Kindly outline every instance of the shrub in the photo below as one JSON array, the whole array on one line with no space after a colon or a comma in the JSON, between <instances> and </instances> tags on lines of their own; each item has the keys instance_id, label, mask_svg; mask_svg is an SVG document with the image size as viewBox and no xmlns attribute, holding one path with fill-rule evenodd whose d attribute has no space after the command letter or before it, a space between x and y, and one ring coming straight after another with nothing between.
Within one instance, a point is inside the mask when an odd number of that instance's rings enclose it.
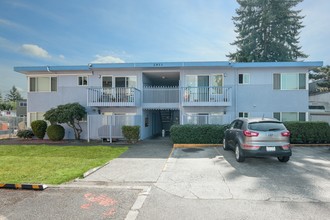
<instances>
[{"instance_id":1,"label":"shrub","mask_svg":"<svg viewBox=\"0 0 330 220\"><path fill-rule=\"evenodd\" d=\"M228 125L173 125L170 129L170 136L173 143L178 144L182 143L183 144L218 144L223 142L224 132L226 128L227 130Z\"/></svg>"},{"instance_id":2,"label":"shrub","mask_svg":"<svg viewBox=\"0 0 330 220\"><path fill-rule=\"evenodd\" d=\"M50 140L54 141L58 141L63 140L63 139L65 135L65 128L64 130L63 126L56 124L52 125L50 125L47 129L47 134Z\"/></svg>"},{"instance_id":3,"label":"shrub","mask_svg":"<svg viewBox=\"0 0 330 220\"><path fill-rule=\"evenodd\" d=\"M122 126L122 131L125 139L130 143L135 143L139 140L140 136L140 126Z\"/></svg>"},{"instance_id":4,"label":"shrub","mask_svg":"<svg viewBox=\"0 0 330 220\"><path fill-rule=\"evenodd\" d=\"M290 132L291 134L290 138L290 142L294 144L315 144L330 143L330 127L328 123L324 122L284 122L285 125Z\"/></svg>"},{"instance_id":5,"label":"shrub","mask_svg":"<svg viewBox=\"0 0 330 220\"><path fill-rule=\"evenodd\" d=\"M17 137L26 139L28 138L32 138L34 135L32 131L27 129L28 130L19 130L17 133Z\"/></svg>"},{"instance_id":6,"label":"shrub","mask_svg":"<svg viewBox=\"0 0 330 220\"><path fill-rule=\"evenodd\" d=\"M32 122L31 125L32 130L35 136L40 139L43 139L46 133L47 125L46 121L42 120L36 120Z\"/></svg>"}]
</instances>

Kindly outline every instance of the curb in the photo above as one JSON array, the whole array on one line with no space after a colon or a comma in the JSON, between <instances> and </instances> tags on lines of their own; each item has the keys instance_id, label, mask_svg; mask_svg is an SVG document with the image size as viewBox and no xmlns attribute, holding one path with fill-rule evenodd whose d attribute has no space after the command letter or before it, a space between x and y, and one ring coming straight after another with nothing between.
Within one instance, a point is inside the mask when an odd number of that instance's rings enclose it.
<instances>
[{"instance_id":1,"label":"curb","mask_svg":"<svg viewBox=\"0 0 330 220\"><path fill-rule=\"evenodd\" d=\"M39 184L6 184L0 183L0 188L11 189L19 189L36 190L43 190L47 188L47 185Z\"/></svg>"},{"instance_id":2,"label":"curb","mask_svg":"<svg viewBox=\"0 0 330 220\"><path fill-rule=\"evenodd\" d=\"M196 148L211 147L220 147L224 145L222 144L173 144L173 148Z\"/></svg>"}]
</instances>

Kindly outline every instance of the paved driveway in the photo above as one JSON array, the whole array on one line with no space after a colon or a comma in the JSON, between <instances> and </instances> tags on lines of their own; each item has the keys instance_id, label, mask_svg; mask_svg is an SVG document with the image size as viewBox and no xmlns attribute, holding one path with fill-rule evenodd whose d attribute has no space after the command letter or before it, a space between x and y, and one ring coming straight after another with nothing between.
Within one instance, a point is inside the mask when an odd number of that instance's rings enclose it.
<instances>
[{"instance_id":1,"label":"paved driveway","mask_svg":"<svg viewBox=\"0 0 330 220\"><path fill-rule=\"evenodd\" d=\"M237 163L231 151L224 151L220 148L186 149L175 149L166 164L164 169L141 210L138 219L173 219L177 218L184 219L276 219L280 218L287 219L327 219L330 215L330 149L325 147L295 147L293 151L293 155L289 163L281 163L275 158L251 158L242 163Z\"/></svg>"}]
</instances>

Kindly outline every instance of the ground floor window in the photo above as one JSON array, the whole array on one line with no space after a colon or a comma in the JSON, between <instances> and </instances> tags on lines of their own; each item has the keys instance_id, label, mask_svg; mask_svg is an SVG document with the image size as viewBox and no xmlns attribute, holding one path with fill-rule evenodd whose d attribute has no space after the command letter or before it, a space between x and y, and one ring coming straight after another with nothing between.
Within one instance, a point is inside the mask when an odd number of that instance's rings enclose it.
<instances>
[{"instance_id":1,"label":"ground floor window","mask_svg":"<svg viewBox=\"0 0 330 220\"><path fill-rule=\"evenodd\" d=\"M306 112L274 112L273 115L273 117L279 120L284 122L287 121L306 121Z\"/></svg>"},{"instance_id":2,"label":"ground floor window","mask_svg":"<svg viewBox=\"0 0 330 220\"><path fill-rule=\"evenodd\" d=\"M36 120L44 120L44 116L42 116L46 113L42 112L33 112L29 113L29 121L31 126L31 122L35 121Z\"/></svg>"},{"instance_id":3,"label":"ground floor window","mask_svg":"<svg viewBox=\"0 0 330 220\"><path fill-rule=\"evenodd\" d=\"M248 118L249 117L249 113L247 112L239 112L239 117L242 118Z\"/></svg>"}]
</instances>

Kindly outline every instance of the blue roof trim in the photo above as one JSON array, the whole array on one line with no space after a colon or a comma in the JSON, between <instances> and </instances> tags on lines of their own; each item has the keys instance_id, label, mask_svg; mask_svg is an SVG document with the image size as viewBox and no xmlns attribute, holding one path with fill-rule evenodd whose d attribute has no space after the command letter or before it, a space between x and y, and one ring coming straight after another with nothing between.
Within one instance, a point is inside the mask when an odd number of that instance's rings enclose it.
<instances>
[{"instance_id":1,"label":"blue roof trim","mask_svg":"<svg viewBox=\"0 0 330 220\"><path fill-rule=\"evenodd\" d=\"M235 68L248 68L257 67L261 68L274 67L316 67L323 66L323 62L321 61L308 61L304 62L258 62L240 63L232 63L232 66Z\"/></svg>"},{"instance_id":2,"label":"blue roof trim","mask_svg":"<svg viewBox=\"0 0 330 220\"><path fill-rule=\"evenodd\" d=\"M92 63L87 65L71 66L46 66L18 67L14 67L14 71L22 73L34 72L69 71L86 71L98 69L115 69L122 68L126 69L135 68L171 68L194 67L222 67L245 68L256 68L279 67L318 67L323 66L323 61L297 62L259 62L241 63L221 61L208 61L206 62L170 62L136 63L99 63Z\"/></svg>"}]
</instances>

